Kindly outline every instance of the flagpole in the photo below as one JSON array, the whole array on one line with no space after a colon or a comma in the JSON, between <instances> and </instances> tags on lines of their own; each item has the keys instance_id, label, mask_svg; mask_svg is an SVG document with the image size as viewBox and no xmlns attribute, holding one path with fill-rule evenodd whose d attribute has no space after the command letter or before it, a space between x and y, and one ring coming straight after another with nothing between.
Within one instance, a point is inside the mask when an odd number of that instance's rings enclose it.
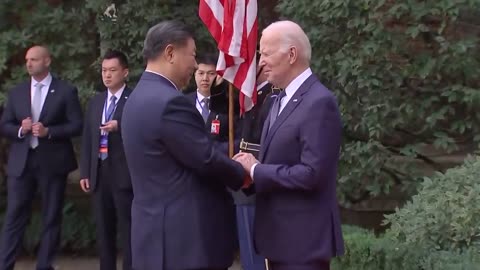
<instances>
[{"instance_id":1,"label":"flagpole","mask_svg":"<svg viewBox=\"0 0 480 270\"><path fill-rule=\"evenodd\" d=\"M228 114L229 119L228 124L229 122L229 155L231 159L234 155L234 91L232 83L229 83L229 99L228 97L229 103L229 116Z\"/></svg>"}]
</instances>

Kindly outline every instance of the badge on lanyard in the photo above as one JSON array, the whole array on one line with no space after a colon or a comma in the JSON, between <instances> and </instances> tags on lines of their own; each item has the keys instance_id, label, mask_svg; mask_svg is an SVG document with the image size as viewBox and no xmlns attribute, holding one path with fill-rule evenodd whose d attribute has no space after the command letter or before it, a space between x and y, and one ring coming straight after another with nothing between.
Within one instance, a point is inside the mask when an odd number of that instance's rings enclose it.
<instances>
[{"instance_id":1,"label":"badge on lanyard","mask_svg":"<svg viewBox=\"0 0 480 270\"><path fill-rule=\"evenodd\" d=\"M108 154L108 132L101 130L100 132L99 153L102 154ZM111 120L114 112L118 103L117 104L114 99L112 102L109 107L111 107L111 109L107 109L107 101L105 100L103 117L104 115L104 121L107 122ZM104 125L103 123L102 126Z\"/></svg>"},{"instance_id":2,"label":"badge on lanyard","mask_svg":"<svg viewBox=\"0 0 480 270\"><path fill-rule=\"evenodd\" d=\"M218 135L220 132L220 121L218 119L218 114L214 120L212 120L211 127L211 134L213 134Z\"/></svg>"},{"instance_id":3,"label":"badge on lanyard","mask_svg":"<svg viewBox=\"0 0 480 270\"><path fill-rule=\"evenodd\" d=\"M104 132L101 132L100 138L99 151L100 153L104 153L107 154L108 152L108 133Z\"/></svg>"}]
</instances>

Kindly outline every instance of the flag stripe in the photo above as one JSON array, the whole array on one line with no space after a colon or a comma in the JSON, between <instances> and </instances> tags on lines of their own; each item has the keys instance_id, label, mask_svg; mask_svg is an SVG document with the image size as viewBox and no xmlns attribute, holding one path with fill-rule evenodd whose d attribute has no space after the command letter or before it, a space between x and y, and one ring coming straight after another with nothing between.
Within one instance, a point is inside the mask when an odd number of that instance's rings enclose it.
<instances>
[{"instance_id":1,"label":"flag stripe","mask_svg":"<svg viewBox=\"0 0 480 270\"><path fill-rule=\"evenodd\" d=\"M256 101L256 65L257 23L257 0L200 0L199 16L206 26L216 41L219 51L219 58L217 62L217 70L222 77L241 90L240 97L240 104L242 112L249 110Z\"/></svg>"},{"instance_id":2,"label":"flag stripe","mask_svg":"<svg viewBox=\"0 0 480 270\"><path fill-rule=\"evenodd\" d=\"M206 25L213 37L218 44L222 35L222 24L224 16L223 1L225 0L201 0L199 8L199 15L201 19Z\"/></svg>"}]
</instances>

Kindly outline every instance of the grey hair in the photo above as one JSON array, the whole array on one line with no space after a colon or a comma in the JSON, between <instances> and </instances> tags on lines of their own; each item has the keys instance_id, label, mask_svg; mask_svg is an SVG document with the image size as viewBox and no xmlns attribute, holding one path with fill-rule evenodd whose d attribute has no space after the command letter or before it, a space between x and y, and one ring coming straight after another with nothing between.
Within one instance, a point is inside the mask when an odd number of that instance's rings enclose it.
<instances>
[{"instance_id":1,"label":"grey hair","mask_svg":"<svg viewBox=\"0 0 480 270\"><path fill-rule=\"evenodd\" d=\"M310 42L308 37L300 26L294 22L286 20L284 21L278 21L271 24L261 32L263 33L272 29L281 29L280 34L281 32L280 40L281 38L280 50L286 52L290 46L295 46L298 48L299 56L301 59L310 63L312 50Z\"/></svg>"},{"instance_id":2,"label":"grey hair","mask_svg":"<svg viewBox=\"0 0 480 270\"><path fill-rule=\"evenodd\" d=\"M145 62L156 59L163 52L167 46L171 44L173 45L186 46L189 39L193 39L194 37L193 31L186 25L179 21L172 20L170 21L164 21L157 24L150 28L147 33L146 37L144 41L143 56Z\"/></svg>"}]
</instances>

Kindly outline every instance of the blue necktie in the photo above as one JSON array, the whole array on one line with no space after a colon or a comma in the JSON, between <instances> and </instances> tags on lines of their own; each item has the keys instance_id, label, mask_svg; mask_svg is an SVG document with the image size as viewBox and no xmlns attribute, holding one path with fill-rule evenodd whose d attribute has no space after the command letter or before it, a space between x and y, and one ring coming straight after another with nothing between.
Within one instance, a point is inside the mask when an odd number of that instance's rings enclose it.
<instances>
[{"instance_id":1,"label":"blue necktie","mask_svg":"<svg viewBox=\"0 0 480 270\"><path fill-rule=\"evenodd\" d=\"M203 106L201 106L202 111L201 112L203 118L205 123L207 122L210 111L209 113L209 99L207 98L205 98L202 100Z\"/></svg>"},{"instance_id":2,"label":"blue necktie","mask_svg":"<svg viewBox=\"0 0 480 270\"><path fill-rule=\"evenodd\" d=\"M112 95L110 99L111 102L110 103L107 109L105 117L105 122L106 122L110 121L113 115L113 112L115 108L116 102L116 96L114 96Z\"/></svg>"},{"instance_id":3,"label":"blue necktie","mask_svg":"<svg viewBox=\"0 0 480 270\"><path fill-rule=\"evenodd\" d=\"M106 122L110 121L113 117L113 113L115 108L116 102L116 98L115 96L111 96L110 101L110 103L105 114L105 122ZM102 140L104 140L104 144L108 145L108 139L108 134L104 133L106 134L101 134L100 139L100 144L102 144ZM105 160L108 156L108 146L107 147L107 152L101 152L100 151L99 156L101 160Z\"/></svg>"},{"instance_id":4,"label":"blue necktie","mask_svg":"<svg viewBox=\"0 0 480 270\"><path fill-rule=\"evenodd\" d=\"M281 105L281 101L286 95L285 91L281 91L278 95L274 102L270 111L270 113L269 120L270 118L269 126L269 130L270 130L274 123L280 111Z\"/></svg>"}]
</instances>

